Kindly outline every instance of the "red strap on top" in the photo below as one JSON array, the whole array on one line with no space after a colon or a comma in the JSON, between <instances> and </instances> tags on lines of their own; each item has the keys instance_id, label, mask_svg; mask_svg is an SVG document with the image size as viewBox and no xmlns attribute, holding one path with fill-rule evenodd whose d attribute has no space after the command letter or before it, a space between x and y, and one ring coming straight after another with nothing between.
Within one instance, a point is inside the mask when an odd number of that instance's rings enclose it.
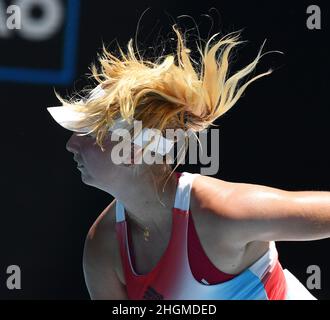
<instances>
[{"instance_id":1,"label":"red strap on top","mask_svg":"<svg viewBox=\"0 0 330 320\"><path fill-rule=\"evenodd\" d=\"M194 276L198 281L203 282L200 280L204 279L210 284L215 284L224 282L229 280L235 277L236 275L225 273L219 270L210 260L206 254L202 246L197 233L192 216L191 211L189 215L188 234L188 255L190 263L190 267L192 272ZM182 173L178 172L175 172L178 181Z\"/></svg>"},{"instance_id":2,"label":"red strap on top","mask_svg":"<svg viewBox=\"0 0 330 320\"><path fill-rule=\"evenodd\" d=\"M177 180L177 184L178 182L178 181L182 173L178 172L175 172Z\"/></svg>"},{"instance_id":3,"label":"red strap on top","mask_svg":"<svg viewBox=\"0 0 330 320\"><path fill-rule=\"evenodd\" d=\"M216 267L214 265L207 256L201 244L197 234L191 212L190 212L189 216L188 233L188 254L190 265L191 270L195 278L199 281L203 283L202 279L204 279L210 284L215 284L224 282L229 280L235 277L235 275L228 274L221 271ZM135 258L134 249L132 245L131 236L131 231L128 223L128 240L130 248L131 257L131 261L134 269L135 269ZM182 173L178 172L175 172L177 179L177 183Z\"/></svg>"}]
</instances>

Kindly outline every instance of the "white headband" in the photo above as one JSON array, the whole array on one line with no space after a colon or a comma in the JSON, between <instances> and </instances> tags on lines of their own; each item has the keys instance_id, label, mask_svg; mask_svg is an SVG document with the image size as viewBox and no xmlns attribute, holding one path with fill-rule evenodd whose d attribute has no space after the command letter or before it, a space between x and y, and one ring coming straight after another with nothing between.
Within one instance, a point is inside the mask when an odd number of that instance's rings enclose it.
<instances>
[{"instance_id":1,"label":"white headband","mask_svg":"<svg viewBox=\"0 0 330 320\"><path fill-rule=\"evenodd\" d=\"M163 156L171 150L174 144L174 141L165 138L156 130L144 127L134 140L133 143L141 147L160 154ZM84 113L74 110L68 106L57 106L53 107L48 107L47 109L55 121L63 127L71 131L82 133L86 133L92 130L90 127L86 127L78 129L76 127L77 122L83 119ZM109 128L110 131L120 136L124 136L127 131L133 128L133 124L130 124L121 117L116 119L114 125ZM103 95L105 92L100 85L93 89L87 101L95 99ZM152 138L155 139L147 146L146 146Z\"/></svg>"}]
</instances>

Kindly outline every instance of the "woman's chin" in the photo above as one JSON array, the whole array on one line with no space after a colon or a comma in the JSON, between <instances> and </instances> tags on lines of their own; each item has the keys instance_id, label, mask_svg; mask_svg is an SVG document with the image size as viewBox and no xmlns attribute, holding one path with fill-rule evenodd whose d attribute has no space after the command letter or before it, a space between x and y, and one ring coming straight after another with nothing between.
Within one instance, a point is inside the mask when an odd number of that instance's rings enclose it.
<instances>
[{"instance_id":1,"label":"woman's chin","mask_svg":"<svg viewBox=\"0 0 330 320\"><path fill-rule=\"evenodd\" d=\"M89 178L87 174L86 176L86 174L82 172L81 174L81 178L82 182L88 185L92 184L91 183L90 179Z\"/></svg>"},{"instance_id":2,"label":"woman's chin","mask_svg":"<svg viewBox=\"0 0 330 320\"><path fill-rule=\"evenodd\" d=\"M84 183L88 183L90 179L89 176L89 175L85 168L83 166L82 168L78 168L78 169L81 173L81 178Z\"/></svg>"}]
</instances>

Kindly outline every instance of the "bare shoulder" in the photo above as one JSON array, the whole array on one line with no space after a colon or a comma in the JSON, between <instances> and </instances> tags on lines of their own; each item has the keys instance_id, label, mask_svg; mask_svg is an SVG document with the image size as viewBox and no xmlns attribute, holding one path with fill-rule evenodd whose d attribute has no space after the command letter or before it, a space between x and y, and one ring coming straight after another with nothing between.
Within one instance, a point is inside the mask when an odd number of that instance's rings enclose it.
<instances>
[{"instance_id":1,"label":"bare shoulder","mask_svg":"<svg viewBox=\"0 0 330 320\"><path fill-rule=\"evenodd\" d=\"M195 178L193 183L192 190L193 196L192 201L195 201L191 204L200 208L213 210L214 211L218 211L218 209L225 205L227 200L232 192L234 191L236 183L230 182L216 178L197 174Z\"/></svg>"},{"instance_id":2,"label":"bare shoulder","mask_svg":"<svg viewBox=\"0 0 330 320\"><path fill-rule=\"evenodd\" d=\"M229 227L235 220L232 214L233 210L229 210L229 202L231 195L234 191L236 187L236 183L229 182L224 180L207 176L200 175L196 175L192 186L191 207L195 209L195 211L199 212L213 220L214 223L218 223L222 226Z\"/></svg>"},{"instance_id":3,"label":"bare shoulder","mask_svg":"<svg viewBox=\"0 0 330 320\"><path fill-rule=\"evenodd\" d=\"M204 234L214 238L213 241L222 246L240 247L238 249L242 250L238 236L233 233L233 227L236 222L234 220L227 208L230 195L234 187L234 183L211 177L200 175L196 175L192 187L190 204L197 231L200 230L200 235Z\"/></svg>"},{"instance_id":4,"label":"bare shoulder","mask_svg":"<svg viewBox=\"0 0 330 320\"><path fill-rule=\"evenodd\" d=\"M191 210L194 220L196 229L202 245L212 262L221 270L230 273L238 273L250 265L265 253L269 247L269 241L247 241L241 236L244 225L237 217L239 216L232 206L231 196L239 184L211 177L200 175L196 175L193 183L191 197Z\"/></svg>"},{"instance_id":5,"label":"bare shoulder","mask_svg":"<svg viewBox=\"0 0 330 320\"><path fill-rule=\"evenodd\" d=\"M116 234L115 203L115 199L102 212L91 227L87 235L84 248L83 263L85 280L91 297L95 299L125 299L125 288L122 282L119 278L117 270L119 252L119 248Z\"/></svg>"},{"instance_id":6,"label":"bare shoulder","mask_svg":"<svg viewBox=\"0 0 330 320\"><path fill-rule=\"evenodd\" d=\"M87 240L95 241L96 242L100 242L97 240L104 240L109 237L114 236L115 226L115 200L113 200L102 212L95 221L89 230L87 237Z\"/></svg>"},{"instance_id":7,"label":"bare shoulder","mask_svg":"<svg viewBox=\"0 0 330 320\"><path fill-rule=\"evenodd\" d=\"M216 178L200 175L196 175L192 187L191 206L203 216L208 217L214 222L214 227L223 227L226 237L230 237L233 230L238 230L241 226L244 227L240 208L233 199L239 194L241 186L246 184L240 183L230 182ZM238 239L238 235L234 234L235 238Z\"/></svg>"}]
</instances>

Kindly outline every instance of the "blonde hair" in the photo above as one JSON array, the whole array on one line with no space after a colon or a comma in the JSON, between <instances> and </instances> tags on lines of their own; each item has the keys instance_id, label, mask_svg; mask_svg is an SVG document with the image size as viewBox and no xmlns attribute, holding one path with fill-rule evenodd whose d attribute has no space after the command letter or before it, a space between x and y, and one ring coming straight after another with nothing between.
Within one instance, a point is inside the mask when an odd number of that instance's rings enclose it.
<instances>
[{"instance_id":1,"label":"blonde hair","mask_svg":"<svg viewBox=\"0 0 330 320\"><path fill-rule=\"evenodd\" d=\"M272 69L253 77L244 83L240 81L253 71L262 56L273 51L261 54L265 41L262 45L255 59L239 71L229 77L230 54L233 48L244 41L239 41L240 32L236 31L223 36L220 40L213 42L218 34L213 35L206 43L204 48L198 47L198 51L201 57L200 63L196 63L190 56L191 51L186 46L184 37L175 25L172 26L177 38L177 48L175 53L157 57L154 61L144 59L139 52L135 52L132 39L128 42L126 54L119 46L119 55L115 56L103 46L103 54L98 57L100 69L93 63L91 67L92 76L101 86L106 94L84 103L73 98L69 101L63 99L56 93L58 98L64 106L70 106L83 112L85 116L79 124L80 127L89 126L96 135L96 142L101 147L109 128L114 124L114 120L120 116L129 122L133 119L142 120L142 127L155 128L163 132L167 128L190 130L197 132L212 126L214 121L228 111L238 101L249 84L256 80L271 73ZM216 54L220 49L220 55Z\"/></svg>"}]
</instances>

